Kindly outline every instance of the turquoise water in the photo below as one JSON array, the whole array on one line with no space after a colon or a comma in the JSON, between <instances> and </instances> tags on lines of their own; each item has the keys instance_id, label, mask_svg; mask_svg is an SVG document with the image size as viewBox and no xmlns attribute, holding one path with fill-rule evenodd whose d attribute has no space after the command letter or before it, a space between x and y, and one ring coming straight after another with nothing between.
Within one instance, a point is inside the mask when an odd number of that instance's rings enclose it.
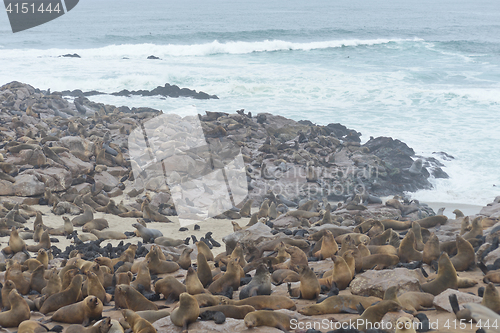
<instances>
[{"instance_id":1,"label":"turquoise water","mask_svg":"<svg viewBox=\"0 0 500 333\"><path fill-rule=\"evenodd\" d=\"M453 161L443 161L451 178L446 180L434 180L435 190L417 192L414 197L424 201L485 204L499 194L500 178L500 135L498 129L500 114L500 3L496 1L367 1L192 1L185 3L157 0L143 1L121 0L82 0L69 14L39 27L15 34L10 31L6 14L0 15L0 84L16 80L29 83L39 88L56 90L77 89L106 91L151 89L166 82L218 95L220 100L201 101L185 99L97 96L91 99L117 105L148 106L168 111L194 104L200 113L205 110L233 112L242 108L253 113L268 112L323 124L338 122L362 132L364 142L371 136L392 136L409 144L419 155L432 156L433 152L444 151L456 157ZM64 53L79 53L82 59L57 58ZM162 60L146 60L149 55L159 56Z\"/></svg>"}]
</instances>

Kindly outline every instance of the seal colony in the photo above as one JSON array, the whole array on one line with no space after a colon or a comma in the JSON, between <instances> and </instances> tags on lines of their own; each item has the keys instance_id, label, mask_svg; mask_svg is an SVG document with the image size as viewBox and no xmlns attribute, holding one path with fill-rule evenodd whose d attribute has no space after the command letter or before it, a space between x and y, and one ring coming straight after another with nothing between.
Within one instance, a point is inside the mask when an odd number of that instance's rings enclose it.
<instances>
[{"instance_id":1,"label":"seal colony","mask_svg":"<svg viewBox=\"0 0 500 333\"><path fill-rule=\"evenodd\" d=\"M434 212L430 207L400 195L405 191L429 187L429 173L439 173L439 166L421 158L413 162L413 151L402 142L388 138L375 138L360 146L358 133L337 124L318 126L306 121L298 122L264 113L253 117L241 110L234 114L209 112L201 118L207 138L233 141L241 148L246 165L249 196L245 201L211 221L234 231L221 234L208 221L177 231L176 212L169 190L152 179L142 188L135 188L126 137L135 127L161 113L157 110L120 108L94 103L80 96L77 107L56 93L47 94L16 81L0 88L0 230L2 249L0 264L2 276L0 327L17 327L19 332L58 330L69 332L177 332L193 330L218 331L216 325L237 332L250 328L256 331L335 331L348 321L363 320L351 331L392 332L424 332L431 328L442 332L447 319L495 318L500 311L500 299L494 283L500 283L499 242L500 197L472 217L455 210L455 220ZM321 185L362 183L368 193L315 193L307 186L287 195L266 188L269 180L282 184ZM328 179L326 172L346 166L377 165L378 178L357 178L351 174L337 174ZM279 177L294 170L305 170L303 177ZM398 323L423 325L417 329L397 327ZM175 147L175 143L167 142L164 149ZM467 304L473 295L476 304ZM380 195L396 195L383 200ZM476 332L470 327L460 332Z\"/></svg>"}]
</instances>

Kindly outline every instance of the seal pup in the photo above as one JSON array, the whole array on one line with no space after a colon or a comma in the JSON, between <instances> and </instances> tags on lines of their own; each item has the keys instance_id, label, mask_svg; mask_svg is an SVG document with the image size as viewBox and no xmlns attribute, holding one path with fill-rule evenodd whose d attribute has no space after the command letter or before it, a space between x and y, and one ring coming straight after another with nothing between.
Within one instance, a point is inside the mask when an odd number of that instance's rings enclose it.
<instances>
[{"instance_id":1,"label":"seal pup","mask_svg":"<svg viewBox=\"0 0 500 333\"><path fill-rule=\"evenodd\" d=\"M179 297L179 306L171 312L170 318L171 318L173 324L179 327L182 327L182 331L187 333L188 325L191 323L196 321L200 313L199 305L195 298L187 293L182 293Z\"/></svg>"}]
</instances>

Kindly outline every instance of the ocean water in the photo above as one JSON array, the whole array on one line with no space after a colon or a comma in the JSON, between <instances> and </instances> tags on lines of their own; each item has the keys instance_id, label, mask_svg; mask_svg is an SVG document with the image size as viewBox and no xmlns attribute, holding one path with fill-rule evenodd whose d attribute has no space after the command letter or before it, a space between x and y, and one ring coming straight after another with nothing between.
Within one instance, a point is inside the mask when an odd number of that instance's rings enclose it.
<instances>
[{"instance_id":1,"label":"ocean water","mask_svg":"<svg viewBox=\"0 0 500 333\"><path fill-rule=\"evenodd\" d=\"M434 190L416 192L413 197L422 201L484 205L500 194L500 42L500 5L497 0L471 1L455 1L406 0L377 2L368 0L352 1L192 1L188 3L159 0L82 0L71 12L47 24L16 34L11 32L6 14L0 14L0 85L15 80L25 82L41 89L63 90L76 89L110 92L153 88L168 83L216 94L221 99L204 101L182 98L93 96L92 100L118 105L147 106L169 111L195 104L200 113L206 110L229 112L244 109L253 113L268 112L296 119L308 119L319 124L340 123L361 132L363 142L371 136L390 136L406 142L418 155L440 157L432 153L443 151L453 156L453 160L442 160L450 179L433 179ZM57 56L77 52L82 58L62 58ZM146 60L149 55L159 56L161 60Z\"/></svg>"}]
</instances>

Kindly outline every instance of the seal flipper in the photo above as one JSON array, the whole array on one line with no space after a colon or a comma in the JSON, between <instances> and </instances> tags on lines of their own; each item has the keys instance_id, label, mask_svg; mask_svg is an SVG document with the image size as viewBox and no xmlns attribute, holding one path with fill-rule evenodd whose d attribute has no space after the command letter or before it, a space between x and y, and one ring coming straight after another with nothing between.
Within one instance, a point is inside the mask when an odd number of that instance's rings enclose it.
<instances>
[{"instance_id":1,"label":"seal flipper","mask_svg":"<svg viewBox=\"0 0 500 333\"><path fill-rule=\"evenodd\" d=\"M357 309L359 315L362 315L365 310L365 309L361 303L360 303L356 305L356 309Z\"/></svg>"},{"instance_id":2,"label":"seal flipper","mask_svg":"<svg viewBox=\"0 0 500 333\"><path fill-rule=\"evenodd\" d=\"M47 327L43 325L42 326L46 329L48 330L46 331L55 332L61 333L64 329L64 327L60 325L56 325L50 329Z\"/></svg>"},{"instance_id":3,"label":"seal flipper","mask_svg":"<svg viewBox=\"0 0 500 333\"><path fill-rule=\"evenodd\" d=\"M449 301L453 311L455 314L460 311L458 300L456 294L453 294L449 296Z\"/></svg>"}]
</instances>

